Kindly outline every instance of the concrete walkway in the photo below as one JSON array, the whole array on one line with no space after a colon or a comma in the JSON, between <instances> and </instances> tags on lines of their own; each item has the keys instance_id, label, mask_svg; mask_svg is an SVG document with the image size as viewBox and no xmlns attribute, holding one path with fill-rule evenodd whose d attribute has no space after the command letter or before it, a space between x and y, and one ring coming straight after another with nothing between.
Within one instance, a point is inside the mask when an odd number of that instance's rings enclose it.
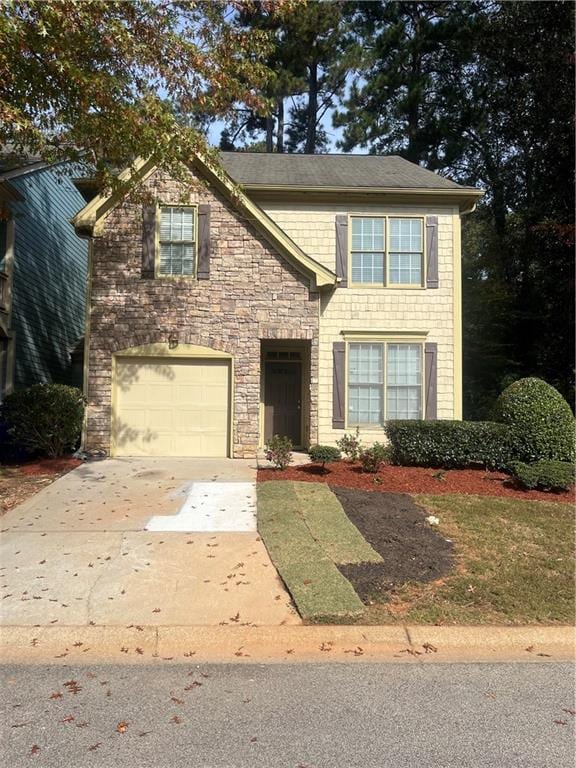
<instances>
[{"instance_id":1,"label":"concrete walkway","mask_svg":"<svg viewBox=\"0 0 576 768\"><path fill-rule=\"evenodd\" d=\"M196 483L214 484L215 490L222 483L236 483L245 490L255 479L255 462L235 460L153 459L109 459L80 466L1 518L0 548L0 626L82 626L125 627L129 625L164 626L241 626L297 624L301 623L256 531L226 533L221 519L230 516L230 531L234 530L234 495L226 495L229 508L222 507L222 495L218 496L219 531L158 530L162 516L170 524L187 501ZM245 498L236 500L237 507L248 504ZM153 519L156 530L145 530Z\"/></svg>"}]
</instances>

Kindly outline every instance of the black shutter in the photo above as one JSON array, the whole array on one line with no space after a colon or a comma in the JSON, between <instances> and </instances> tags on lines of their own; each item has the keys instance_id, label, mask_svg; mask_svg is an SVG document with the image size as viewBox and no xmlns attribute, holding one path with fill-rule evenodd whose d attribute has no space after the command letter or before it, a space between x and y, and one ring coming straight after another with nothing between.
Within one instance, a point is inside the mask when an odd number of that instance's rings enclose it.
<instances>
[{"instance_id":1,"label":"black shutter","mask_svg":"<svg viewBox=\"0 0 576 768\"><path fill-rule=\"evenodd\" d=\"M437 343L426 343L424 352L425 354L425 420L437 420Z\"/></svg>"},{"instance_id":2,"label":"black shutter","mask_svg":"<svg viewBox=\"0 0 576 768\"><path fill-rule=\"evenodd\" d=\"M156 238L156 225L157 207L154 205L147 205L143 207L142 249L142 265L141 274L142 278L150 279L154 278L155 274Z\"/></svg>"},{"instance_id":3,"label":"black shutter","mask_svg":"<svg viewBox=\"0 0 576 768\"><path fill-rule=\"evenodd\" d=\"M348 264L348 215L338 215L335 222L336 230L336 273L340 280L336 287L347 288Z\"/></svg>"},{"instance_id":4,"label":"black shutter","mask_svg":"<svg viewBox=\"0 0 576 768\"><path fill-rule=\"evenodd\" d=\"M345 342L333 342L333 412L332 427L335 429L345 429L345 416L344 412L345 404Z\"/></svg>"},{"instance_id":5,"label":"black shutter","mask_svg":"<svg viewBox=\"0 0 576 768\"><path fill-rule=\"evenodd\" d=\"M429 216L426 218L427 250L427 265L426 288L439 288L438 263L438 216Z\"/></svg>"},{"instance_id":6,"label":"black shutter","mask_svg":"<svg viewBox=\"0 0 576 768\"><path fill-rule=\"evenodd\" d=\"M197 279L201 280L205 280L209 279L210 273L210 206L206 204L198 205L198 252L197 275Z\"/></svg>"}]
</instances>

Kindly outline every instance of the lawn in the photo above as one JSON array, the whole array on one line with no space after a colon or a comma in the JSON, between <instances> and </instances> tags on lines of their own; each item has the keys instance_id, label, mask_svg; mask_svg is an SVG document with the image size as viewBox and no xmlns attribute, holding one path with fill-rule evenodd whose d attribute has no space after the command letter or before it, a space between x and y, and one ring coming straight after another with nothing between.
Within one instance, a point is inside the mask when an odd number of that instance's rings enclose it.
<instances>
[{"instance_id":1,"label":"lawn","mask_svg":"<svg viewBox=\"0 0 576 768\"><path fill-rule=\"evenodd\" d=\"M305 621L371 624L571 624L574 620L574 516L571 504L469 495L413 495L335 488L333 492L327 485L283 481L259 483L259 530L273 560ZM439 519L439 525L431 525L425 518L431 514Z\"/></svg>"}]
</instances>

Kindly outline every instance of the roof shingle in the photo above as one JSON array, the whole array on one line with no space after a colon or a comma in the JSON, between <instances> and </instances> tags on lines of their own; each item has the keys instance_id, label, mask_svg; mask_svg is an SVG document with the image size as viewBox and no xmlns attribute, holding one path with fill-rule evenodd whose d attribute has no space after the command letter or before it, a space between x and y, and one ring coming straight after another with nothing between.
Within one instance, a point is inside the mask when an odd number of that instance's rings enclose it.
<instances>
[{"instance_id":1,"label":"roof shingle","mask_svg":"<svg viewBox=\"0 0 576 768\"><path fill-rule=\"evenodd\" d=\"M397 156L338 154L320 154L314 155L296 154L221 152L220 156L225 170L236 183L249 187L257 185L302 188L351 188L457 190L473 189L461 185Z\"/></svg>"}]
</instances>

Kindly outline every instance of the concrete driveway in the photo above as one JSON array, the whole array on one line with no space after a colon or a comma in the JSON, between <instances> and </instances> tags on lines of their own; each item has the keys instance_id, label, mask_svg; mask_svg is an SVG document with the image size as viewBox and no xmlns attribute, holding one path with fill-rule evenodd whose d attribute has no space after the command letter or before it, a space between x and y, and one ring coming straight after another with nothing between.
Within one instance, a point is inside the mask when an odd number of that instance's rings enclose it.
<instances>
[{"instance_id":1,"label":"concrete driveway","mask_svg":"<svg viewBox=\"0 0 576 768\"><path fill-rule=\"evenodd\" d=\"M81 465L0 519L0 624L22 626L77 625L125 626L129 625L182 626L230 625L235 626L297 624L301 623L259 537L249 519L254 517L246 491L255 481L255 462L236 460L166 459L110 459ZM200 516L209 522L198 525ZM233 532L226 532L228 519Z\"/></svg>"}]
</instances>

